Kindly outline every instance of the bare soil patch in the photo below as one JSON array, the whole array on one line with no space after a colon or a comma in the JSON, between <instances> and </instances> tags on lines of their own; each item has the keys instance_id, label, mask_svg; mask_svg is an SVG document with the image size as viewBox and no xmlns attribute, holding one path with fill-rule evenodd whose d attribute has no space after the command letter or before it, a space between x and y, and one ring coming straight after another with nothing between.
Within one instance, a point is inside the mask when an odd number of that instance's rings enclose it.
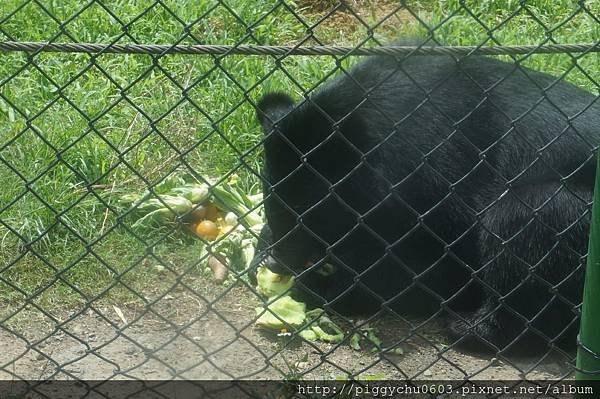
<instances>
[{"instance_id":1,"label":"bare soil patch","mask_svg":"<svg viewBox=\"0 0 600 399\"><path fill-rule=\"evenodd\" d=\"M338 379L353 375L366 378L385 379L522 379L560 379L570 373L569 357L559 353L537 358L511 359L497 359L487 355L465 353L443 345L446 339L435 325L425 326L414 335L406 322L387 318L377 323L378 333L385 346L390 347L402 339L403 354L376 353L367 348L360 351L353 350L348 344L309 343L299 339L291 340L259 330L253 325L256 318L254 308L260 305L260 299L247 286L223 287L206 280L199 280L192 291L179 287L166 295L150 291L144 295L154 304L144 307L131 305L99 303L53 316L60 322L51 322L49 318L33 310L27 310L29 317L16 323L6 323L0 334L0 379L78 379L85 380L126 379L160 380L176 378L197 379L275 379L298 377L312 379Z\"/></svg>"}]
</instances>

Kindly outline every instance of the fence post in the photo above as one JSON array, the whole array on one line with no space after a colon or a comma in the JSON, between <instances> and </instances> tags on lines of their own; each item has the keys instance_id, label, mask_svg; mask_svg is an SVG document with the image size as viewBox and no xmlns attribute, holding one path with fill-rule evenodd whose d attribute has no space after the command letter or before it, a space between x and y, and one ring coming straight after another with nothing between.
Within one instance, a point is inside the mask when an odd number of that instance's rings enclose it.
<instances>
[{"instance_id":1,"label":"fence post","mask_svg":"<svg viewBox=\"0 0 600 399\"><path fill-rule=\"evenodd\" d=\"M579 338L579 343L576 363L578 371L576 375L576 380L600 380L600 274L600 157L598 157L592 212L587 262Z\"/></svg>"}]
</instances>

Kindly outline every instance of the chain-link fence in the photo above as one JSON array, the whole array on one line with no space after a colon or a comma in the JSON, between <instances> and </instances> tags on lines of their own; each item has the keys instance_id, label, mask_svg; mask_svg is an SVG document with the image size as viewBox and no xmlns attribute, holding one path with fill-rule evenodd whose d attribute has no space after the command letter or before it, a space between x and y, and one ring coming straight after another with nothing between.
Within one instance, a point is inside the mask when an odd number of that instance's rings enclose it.
<instances>
[{"instance_id":1,"label":"chain-link fence","mask_svg":"<svg viewBox=\"0 0 600 399\"><path fill-rule=\"evenodd\" d=\"M94 380L316 379L321 380L565 380L573 376L600 120L599 90L600 6L594 1L281 1L99 1L7 0L0 3L0 174L3 184L0 206L0 377L12 381L55 379L83 381L96 395L111 396L103 384L89 385ZM52 396L47 385L33 387L41 397ZM122 396L140 395L134 386ZM167 397L157 386L152 394Z\"/></svg>"}]
</instances>

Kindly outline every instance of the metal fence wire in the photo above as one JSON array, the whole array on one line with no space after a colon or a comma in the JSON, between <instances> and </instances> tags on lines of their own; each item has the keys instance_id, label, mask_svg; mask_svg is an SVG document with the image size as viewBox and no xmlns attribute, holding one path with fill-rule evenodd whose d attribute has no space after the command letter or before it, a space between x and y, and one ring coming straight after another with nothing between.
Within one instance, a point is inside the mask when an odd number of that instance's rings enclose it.
<instances>
[{"instance_id":1,"label":"metal fence wire","mask_svg":"<svg viewBox=\"0 0 600 399\"><path fill-rule=\"evenodd\" d=\"M244 0L119 2L113 1L64 2L49 0L6 0L0 6L0 174L3 185L0 204L0 378L26 382L33 396L52 397L52 388L35 380L63 379L83 382L77 389L112 398L105 380L311 379L336 380L454 380L562 381L573 377L600 120L599 90L600 8L593 1L414 1ZM189 188L206 189L199 200L190 200ZM139 387L127 386L122 397L141 395ZM170 397L158 384L151 389L156 397Z\"/></svg>"}]
</instances>

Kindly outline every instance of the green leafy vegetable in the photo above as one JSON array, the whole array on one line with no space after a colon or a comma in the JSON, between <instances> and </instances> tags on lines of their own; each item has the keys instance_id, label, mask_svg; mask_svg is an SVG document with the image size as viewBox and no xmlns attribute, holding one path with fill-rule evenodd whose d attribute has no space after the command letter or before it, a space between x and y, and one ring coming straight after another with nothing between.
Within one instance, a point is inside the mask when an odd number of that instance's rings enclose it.
<instances>
[{"instance_id":1,"label":"green leafy vegetable","mask_svg":"<svg viewBox=\"0 0 600 399\"><path fill-rule=\"evenodd\" d=\"M260 295L268 298L280 295L290 290L294 283L294 277L281 275L271 272L268 268L260 266L257 270L257 290Z\"/></svg>"},{"instance_id":2,"label":"green leafy vegetable","mask_svg":"<svg viewBox=\"0 0 600 399\"><path fill-rule=\"evenodd\" d=\"M302 325L306 318L306 304L296 301L289 296L284 296L269 304L266 309L261 307L256 308L257 315L261 315L256 322L257 325L263 328L271 330L279 330L286 329L290 327L298 327Z\"/></svg>"},{"instance_id":3,"label":"green leafy vegetable","mask_svg":"<svg viewBox=\"0 0 600 399\"><path fill-rule=\"evenodd\" d=\"M185 185L171 189L169 193L170 194L184 197L190 201L195 204L201 203L208 199L209 195L209 190L207 184L185 184Z\"/></svg>"}]
</instances>

